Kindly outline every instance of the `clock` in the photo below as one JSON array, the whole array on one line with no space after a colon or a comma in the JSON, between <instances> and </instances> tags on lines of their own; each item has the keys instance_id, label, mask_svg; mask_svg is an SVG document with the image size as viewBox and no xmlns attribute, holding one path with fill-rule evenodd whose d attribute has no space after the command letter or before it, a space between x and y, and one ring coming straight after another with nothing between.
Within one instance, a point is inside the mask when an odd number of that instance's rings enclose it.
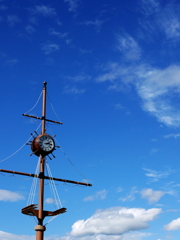
<instances>
[{"instance_id":1,"label":"clock","mask_svg":"<svg viewBox=\"0 0 180 240\"><path fill-rule=\"evenodd\" d=\"M40 155L45 156L51 153L55 150L55 144L54 140L50 135L46 134L42 134L33 139L31 146L31 149L35 155L40 156Z\"/></svg>"}]
</instances>

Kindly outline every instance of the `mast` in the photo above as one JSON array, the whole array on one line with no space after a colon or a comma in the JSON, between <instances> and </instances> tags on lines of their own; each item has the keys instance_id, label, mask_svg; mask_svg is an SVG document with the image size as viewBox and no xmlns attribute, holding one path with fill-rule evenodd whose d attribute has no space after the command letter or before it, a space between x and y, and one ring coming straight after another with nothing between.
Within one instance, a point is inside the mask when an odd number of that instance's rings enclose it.
<instances>
[{"instance_id":1,"label":"mast","mask_svg":"<svg viewBox=\"0 0 180 240\"><path fill-rule=\"evenodd\" d=\"M69 180L51 177L45 176L44 172L46 156L50 154L54 156L52 153L56 148L55 143L53 139L50 135L46 134L46 121L51 122L58 124L62 124L62 122L58 122L53 120L46 119L46 90L47 82L44 82L43 85L42 111L42 117L38 117L30 115L24 114L22 115L29 117L41 120L42 122L42 127L41 134L34 138L30 145L31 145L32 154L30 155L34 154L39 157L40 165L40 171L38 175L34 174L27 173L8 170L0 169L0 172L3 172L16 174L33 177L39 178L39 186L38 205L36 204L32 204L23 208L21 213L28 215L37 217L38 223L37 227L36 225L35 227L36 235L36 240L43 240L44 238L44 232L47 228L43 225L43 221L46 216L53 216L61 214L66 212L66 208L61 208L54 211L45 211L44 208L44 179L50 179L52 180L66 182L74 184L88 186L92 186L92 184L88 183L80 182Z\"/></svg>"},{"instance_id":2,"label":"mast","mask_svg":"<svg viewBox=\"0 0 180 240\"><path fill-rule=\"evenodd\" d=\"M45 226L43 226L43 216L44 198L44 172L45 156L40 155L40 172L39 177L40 175L39 186L39 194L38 209L39 207L38 216L38 224L35 228L36 234L36 240L43 240L44 235L44 231L46 230ZM43 90L43 94L42 111L42 134L45 134L46 130L45 128L46 120L46 87L47 83L45 81L44 83Z\"/></svg>"}]
</instances>

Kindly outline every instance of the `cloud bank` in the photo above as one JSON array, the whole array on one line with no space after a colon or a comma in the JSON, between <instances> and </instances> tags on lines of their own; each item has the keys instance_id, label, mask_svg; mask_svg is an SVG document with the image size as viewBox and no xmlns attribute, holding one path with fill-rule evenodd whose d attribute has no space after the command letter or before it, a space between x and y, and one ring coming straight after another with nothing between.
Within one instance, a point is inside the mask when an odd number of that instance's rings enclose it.
<instances>
[{"instance_id":1,"label":"cloud bank","mask_svg":"<svg viewBox=\"0 0 180 240\"><path fill-rule=\"evenodd\" d=\"M148 209L148 210L141 208L131 208L114 207L107 209L103 210L99 210L91 217L86 220L80 220L74 223L72 227L72 230L70 234L72 236L82 236L98 234L113 235L117 235L126 233L130 231L137 231L139 230L148 228L148 222L152 221L161 213L161 209L157 208Z\"/></svg>"}]
</instances>

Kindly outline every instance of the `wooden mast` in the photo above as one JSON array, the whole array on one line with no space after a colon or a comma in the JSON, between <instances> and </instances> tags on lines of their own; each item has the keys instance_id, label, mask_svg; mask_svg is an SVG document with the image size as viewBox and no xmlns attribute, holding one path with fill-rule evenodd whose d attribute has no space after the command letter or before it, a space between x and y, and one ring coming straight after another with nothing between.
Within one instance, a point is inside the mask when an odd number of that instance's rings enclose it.
<instances>
[{"instance_id":1,"label":"wooden mast","mask_svg":"<svg viewBox=\"0 0 180 240\"><path fill-rule=\"evenodd\" d=\"M43 227L43 223L44 215L43 217L44 197L44 172L45 156L40 155L40 173L39 188L39 192L38 213L38 224L35 228L36 234L36 240L43 240L44 238L44 232L46 229L44 225ZM44 83L43 90L43 94L42 111L42 133L43 135L46 131L45 125L46 123L46 87L47 83L45 81Z\"/></svg>"}]
</instances>

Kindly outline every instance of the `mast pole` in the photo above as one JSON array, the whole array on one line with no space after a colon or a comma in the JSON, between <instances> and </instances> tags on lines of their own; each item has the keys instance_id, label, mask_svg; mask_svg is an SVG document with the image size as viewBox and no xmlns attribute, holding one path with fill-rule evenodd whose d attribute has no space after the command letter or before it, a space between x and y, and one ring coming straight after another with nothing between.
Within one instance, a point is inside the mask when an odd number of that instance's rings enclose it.
<instances>
[{"instance_id":1,"label":"mast pole","mask_svg":"<svg viewBox=\"0 0 180 240\"><path fill-rule=\"evenodd\" d=\"M39 179L40 177L39 184L39 194L38 211L38 224L35 228L36 234L36 240L43 240L44 238L44 232L46 229L44 225L43 227L43 222L44 216L43 216L44 198L44 171L45 157L41 155L40 156L40 170ZM45 125L46 121L45 122L46 116L46 88L47 82L44 82L43 90L43 94L42 111L42 133L43 135L46 131Z\"/></svg>"}]
</instances>

